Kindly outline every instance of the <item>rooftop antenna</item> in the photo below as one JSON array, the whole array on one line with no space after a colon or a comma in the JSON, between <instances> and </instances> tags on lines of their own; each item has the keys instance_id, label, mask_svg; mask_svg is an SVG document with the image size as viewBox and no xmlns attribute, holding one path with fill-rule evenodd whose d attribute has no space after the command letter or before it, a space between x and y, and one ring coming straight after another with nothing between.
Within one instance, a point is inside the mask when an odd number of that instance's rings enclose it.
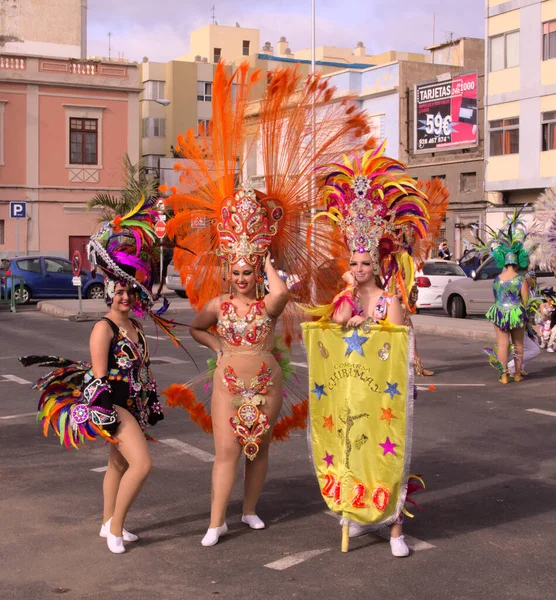
<instances>
[{"instance_id":1,"label":"rooftop antenna","mask_svg":"<svg viewBox=\"0 0 556 600\"><path fill-rule=\"evenodd\" d=\"M108 32L108 58L110 61L111 57L111 41L112 33L110 32Z\"/></svg>"},{"instance_id":2,"label":"rooftop antenna","mask_svg":"<svg viewBox=\"0 0 556 600\"><path fill-rule=\"evenodd\" d=\"M213 5L211 10L212 12L212 23L213 25L217 24L215 18L215 5Z\"/></svg>"},{"instance_id":3,"label":"rooftop antenna","mask_svg":"<svg viewBox=\"0 0 556 600\"><path fill-rule=\"evenodd\" d=\"M447 39L447 43L449 44L448 49L447 62L450 63L452 59L451 56L453 42L454 32L448 32Z\"/></svg>"}]
</instances>

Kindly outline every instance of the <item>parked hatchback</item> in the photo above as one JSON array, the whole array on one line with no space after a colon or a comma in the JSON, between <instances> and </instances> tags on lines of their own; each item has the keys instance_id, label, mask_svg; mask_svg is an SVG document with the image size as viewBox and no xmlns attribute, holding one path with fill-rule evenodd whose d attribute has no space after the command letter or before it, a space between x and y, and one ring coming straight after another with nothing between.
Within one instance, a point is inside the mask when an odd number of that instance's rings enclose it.
<instances>
[{"instance_id":1,"label":"parked hatchback","mask_svg":"<svg viewBox=\"0 0 556 600\"><path fill-rule=\"evenodd\" d=\"M502 271L492 257L488 257L478 269L472 272L470 277L465 280L453 281L446 286L442 298L442 305L445 312L454 318L464 318L468 315L484 315L494 302L493 289L493 281ZM537 281L541 287L556 287L556 278L549 272L536 271Z\"/></svg>"},{"instance_id":2,"label":"parked hatchback","mask_svg":"<svg viewBox=\"0 0 556 600\"><path fill-rule=\"evenodd\" d=\"M73 285L73 271L71 261L57 257L33 256L10 258L8 266L2 275L16 275L24 278L24 285L23 298L19 298L20 292L18 287L15 293L16 301L26 304L33 298L78 298L78 287ZM82 293L83 297L89 299L104 299L104 288L103 277L98 273L94 279L90 271L81 269Z\"/></svg>"},{"instance_id":3,"label":"parked hatchback","mask_svg":"<svg viewBox=\"0 0 556 600\"><path fill-rule=\"evenodd\" d=\"M429 308L442 308L442 295L446 286L455 279L464 279L467 277L465 273L457 263L440 259L430 259L425 262L421 270L416 271L415 276L415 280L419 289L417 304L418 309Z\"/></svg>"}]
</instances>

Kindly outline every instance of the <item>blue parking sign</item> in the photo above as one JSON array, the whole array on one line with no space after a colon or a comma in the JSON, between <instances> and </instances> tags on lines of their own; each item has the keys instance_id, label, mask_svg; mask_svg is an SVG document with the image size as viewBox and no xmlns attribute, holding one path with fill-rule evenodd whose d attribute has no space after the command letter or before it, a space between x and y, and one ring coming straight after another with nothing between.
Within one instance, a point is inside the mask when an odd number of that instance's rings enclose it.
<instances>
[{"instance_id":1,"label":"blue parking sign","mask_svg":"<svg viewBox=\"0 0 556 600\"><path fill-rule=\"evenodd\" d=\"M10 202L10 218L26 218L26 202Z\"/></svg>"}]
</instances>

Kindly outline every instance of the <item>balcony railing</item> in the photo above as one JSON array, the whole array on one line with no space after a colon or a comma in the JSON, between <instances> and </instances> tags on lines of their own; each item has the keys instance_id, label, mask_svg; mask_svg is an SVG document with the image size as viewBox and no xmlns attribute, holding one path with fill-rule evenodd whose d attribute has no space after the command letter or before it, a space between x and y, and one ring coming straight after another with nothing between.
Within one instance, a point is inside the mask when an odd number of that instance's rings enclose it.
<instances>
[{"instance_id":1,"label":"balcony railing","mask_svg":"<svg viewBox=\"0 0 556 600\"><path fill-rule=\"evenodd\" d=\"M27 64L26 58L22 57L13 56L4 56L0 55L0 69L18 70L22 71L26 70Z\"/></svg>"}]
</instances>

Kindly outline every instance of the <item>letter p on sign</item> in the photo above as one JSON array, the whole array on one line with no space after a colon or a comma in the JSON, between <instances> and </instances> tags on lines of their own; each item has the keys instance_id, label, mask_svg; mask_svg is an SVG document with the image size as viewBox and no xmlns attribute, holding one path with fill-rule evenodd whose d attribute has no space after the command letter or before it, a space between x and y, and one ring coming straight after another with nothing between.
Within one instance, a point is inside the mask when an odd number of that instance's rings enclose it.
<instances>
[{"instance_id":1,"label":"letter p on sign","mask_svg":"<svg viewBox=\"0 0 556 600\"><path fill-rule=\"evenodd\" d=\"M10 202L10 218L26 218L26 202Z\"/></svg>"}]
</instances>

